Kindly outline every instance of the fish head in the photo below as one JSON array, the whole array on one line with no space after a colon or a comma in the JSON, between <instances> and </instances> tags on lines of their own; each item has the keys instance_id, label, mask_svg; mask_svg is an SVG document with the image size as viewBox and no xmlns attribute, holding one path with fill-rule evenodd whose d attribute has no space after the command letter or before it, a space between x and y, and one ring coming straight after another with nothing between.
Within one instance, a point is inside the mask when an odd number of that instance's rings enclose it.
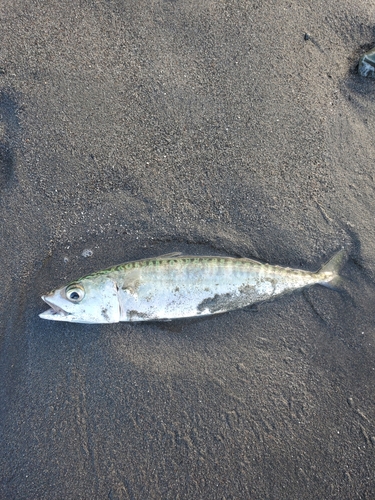
<instances>
[{"instance_id":1,"label":"fish head","mask_svg":"<svg viewBox=\"0 0 375 500\"><path fill-rule=\"evenodd\" d=\"M78 323L89 323L93 324L102 323L114 323L119 321L120 317L120 308L116 283L112 280L108 278L99 279L95 278L85 278L58 289L46 295L42 296L43 301L47 303L51 308L39 315L41 318L58 321L64 321Z\"/></svg>"}]
</instances>

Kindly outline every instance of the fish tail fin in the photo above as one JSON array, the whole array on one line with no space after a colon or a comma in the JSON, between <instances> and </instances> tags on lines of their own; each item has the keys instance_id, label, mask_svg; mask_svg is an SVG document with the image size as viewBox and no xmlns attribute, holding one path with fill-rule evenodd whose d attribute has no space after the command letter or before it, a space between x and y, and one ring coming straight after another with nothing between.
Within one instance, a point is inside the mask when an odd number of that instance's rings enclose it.
<instances>
[{"instance_id":1,"label":"fish tail fin","mask_svg":"<svg viewBox=\"0 0 375 500\"><path fill-rule=\"evenodd\" d=\"M338 291L342 290L343 278L339 274L345 263L347 255L345 250L341 249L319 270L317 274L321 275L322 279L319 283L324 286Z\"/></svg>"}]
</instances>

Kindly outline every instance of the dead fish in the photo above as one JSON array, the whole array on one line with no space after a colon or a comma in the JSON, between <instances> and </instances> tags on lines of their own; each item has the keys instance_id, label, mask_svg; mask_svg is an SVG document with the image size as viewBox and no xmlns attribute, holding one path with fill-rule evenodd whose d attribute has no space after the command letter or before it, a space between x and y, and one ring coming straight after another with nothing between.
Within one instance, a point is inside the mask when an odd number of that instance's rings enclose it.
<instances>
[{"instance_id":1,"label":"dead fish","mask_svg":"<svg viewBox=\"0 0 375 500\"><path fill-rule=\"evenodd\" d=\"M126 263L106 269L84 277L41 297L51 308L39 315L44 319L82 323L113 323L125 321L165 320L216 314L247 306L262 301L268 300L294 290L317 284L332 288L336 287L340 279L339 272L345 260L345 250L340 250L317 272L313 272L270 265L246 258L236 258L216 256L185 256L180 253L173 253Z\"/></svg>"}]
</instances>

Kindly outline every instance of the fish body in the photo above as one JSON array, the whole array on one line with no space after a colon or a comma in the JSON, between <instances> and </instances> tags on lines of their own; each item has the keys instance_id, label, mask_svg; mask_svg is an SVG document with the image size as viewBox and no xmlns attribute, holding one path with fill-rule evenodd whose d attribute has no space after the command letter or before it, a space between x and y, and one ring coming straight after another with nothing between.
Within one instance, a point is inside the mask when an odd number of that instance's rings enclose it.
<instances>
[{"instance_id":1,"label":"fish body","mask_svg":"<svg viewBox=\"0 0 375 500\"><path fill-rule=\"evenodd\" d=\"M39 315L45 319L84 323L115 323L121 321L140 321L163 320L211 315L239 308L270 299L288 292L316 284L332 287L336 285L339 278L338 274L346 254L341 249L318 273L270 265L246 258L236 258L216 256L186 256L176 253L125 263L84 277L41 298L52 308Z\"/></svg>"}]
</instances>

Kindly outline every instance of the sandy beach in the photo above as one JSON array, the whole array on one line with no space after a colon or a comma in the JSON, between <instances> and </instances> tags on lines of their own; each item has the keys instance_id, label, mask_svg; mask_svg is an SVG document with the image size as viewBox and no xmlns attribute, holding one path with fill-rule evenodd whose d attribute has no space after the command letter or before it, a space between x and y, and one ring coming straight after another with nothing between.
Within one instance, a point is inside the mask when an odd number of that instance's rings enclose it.
<instances>
[{"instance_id":1,"label":"sandy beach","mask_svg":"<svg viewBox=\"0 0 375 500\"><path fill-rule=\"evenodd\" d=\"M115 500L185 499L282 500L375 499L375 219L375 80L360 77L355 70L361 55L375 45L375 7L364 0L321 1L225 0L84 0L77 2L50 0L2 0L0 7L0 250L2 275L0 297L0 496L4 500L106 499ZM37 315L47 308L40 296L90 272L123 262L177 251L200 255L243 256L278 265L316 271L342 246L348 253L342 292L316 286L259 305L203 319L104 325L73 324L42 320Z\"/></svg>"}]
</instances>

